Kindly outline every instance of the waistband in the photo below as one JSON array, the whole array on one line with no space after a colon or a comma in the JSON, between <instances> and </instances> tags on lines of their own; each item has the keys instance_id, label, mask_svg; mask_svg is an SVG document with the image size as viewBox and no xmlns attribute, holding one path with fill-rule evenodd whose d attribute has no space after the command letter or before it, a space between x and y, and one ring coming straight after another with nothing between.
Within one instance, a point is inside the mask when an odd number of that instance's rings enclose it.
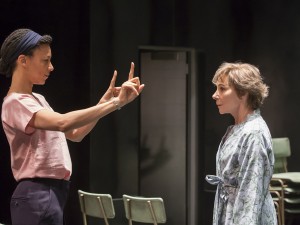
<instances>
[{"instance_id":1,"label":"waistband","mask_svg":"<svg viewBox=\"0 0 300 225\"><path fill-rule=\"evenodd\" d=\"M25 181L29 181L39 183L45 184L51 186L62 187L69 186L70 182L70 181L62 179L43 178L26 178L19 180L18 184L19 183Z\"/></svg>"},{"instance_id":2,"label":"waistband","mask_svg":"<svg viewBox=\"0 0 300 225\"><path fill-rule=\"evenodd\" d=\"M223 202L226 202L228 198L229 194L229 188L238 188L238 187L233 185L224 183L224 181L221 177L213 175L207 175L205 179L206 179L207 182L213 185L217 185L217 193L219 198L222 199Z\"/></svg>"}]
</instances>

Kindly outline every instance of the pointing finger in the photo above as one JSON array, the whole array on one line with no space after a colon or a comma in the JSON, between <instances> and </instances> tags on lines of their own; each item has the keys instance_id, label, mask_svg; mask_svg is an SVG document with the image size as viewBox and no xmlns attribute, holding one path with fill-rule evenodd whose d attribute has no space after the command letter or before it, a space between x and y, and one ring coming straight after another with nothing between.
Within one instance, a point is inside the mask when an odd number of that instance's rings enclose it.
<instances>
[{"instance_id":1,"label":"pointing finger","mask_svg":"<svg viewBox=\"0 0 300 225\"><path fill-rule=\"evenodd\" d=\"M113 74L113 77L110 83L110 86L108 87L113 88L115 87L115 84L117 76L117 71L115 70Z\"/></svg>"},{"instance_id":2,"label":"pointing finger","mask_svg":"<svg viewBox=\"0 0 300 225\"><path fill-rule=\"evenodd\" d=\"M131 62L130 72L129 73L128 80L132 79L134 75L134 64L135 63Z\"/></svg>"}]
</instances>

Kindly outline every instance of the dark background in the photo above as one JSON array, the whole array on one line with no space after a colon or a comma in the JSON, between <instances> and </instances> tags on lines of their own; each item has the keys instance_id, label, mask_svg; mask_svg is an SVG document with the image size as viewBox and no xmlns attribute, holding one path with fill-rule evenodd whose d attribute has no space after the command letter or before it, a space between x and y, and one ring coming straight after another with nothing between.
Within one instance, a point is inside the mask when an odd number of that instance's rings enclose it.
<instances>
[{"instance_id":1,"label":"dark background","mask_svg":"<svg viewBox=\"0 0 300 225\"><path fill-rule=\"evenodd\" d=\"M262 0L130 0L75 0L71 1L61 0L0 0L0 43L13 30L24 27L32 29L41 34L49 34L54 38L52 48L54 71L43 87L38 87L34 90L46 95L48 101L55 110L62 113L96 104L108 86L114 69L119 70L118 85L126 80L131 60L136 62L136 71L139 71L138 58L138 47L144 45L183 47L191 47L203 52L205 56L205 77L199 88L207 94L199 106L205 116L201 119L206 126L200 128L200 138L205 144L199 153L205 168L204 174L215 174L215 155L219 142L227 127L232 121L229 116L220 116L211 97L214 91L211 79L215 71L222 62L239 60L251 63L259 67L266 82L270 87L270 96L262 108L262 114L269 126L273 137L288 136L291 142L292 152L288 167L290 171L300 171L299 161L300 153L297 146L300 142L298 135L299 122L298 118L300 109L298 101L300 94L299 84L300 54L300 2L279 0L270 1ZM138 194L138 99L135 102L101 120L90 135L80 143L69 143L73 166L72 187L68 204L66 208L67 224L78 225L82 223L77 194L78 189L111 193L114 198L119 198L123 193ZM2 129L0 135L0 218L5 222L9 217L8 201L15 184L11 174L9 148ZM209 224L211 217L213 195L200 189L200 197L199 224ZM0 86L0 98L4 97L11 81L1 75ZM204 182L204 188L209 188ZM172 88L166 84L165 88Z\"/></svg>"}]
</instances>

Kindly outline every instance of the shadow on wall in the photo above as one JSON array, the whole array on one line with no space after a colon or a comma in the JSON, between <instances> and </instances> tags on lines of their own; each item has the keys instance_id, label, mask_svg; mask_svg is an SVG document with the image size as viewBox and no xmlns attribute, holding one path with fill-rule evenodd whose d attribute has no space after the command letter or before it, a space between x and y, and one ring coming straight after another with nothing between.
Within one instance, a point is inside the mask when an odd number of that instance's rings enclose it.
<instances>
[{"instance_id":1,"label":"shadow on wall","mask_svg":"<svg viewBox=\"0 0 300 225\"><path fill-rule=\"evenodd\" d=\"M163 136L161 139L159 148L155 150L149 148L147 144L148 138L147 136L144 136L141 143L141 150L142 154L140 154L140 163L141 161L140 168L140 173L141 177L147 176L148 174L153 173L153 171L157 170L168 161L171 157L171 155L168 150L165 146L165 139Z\"/></svg>"}]
</instances>

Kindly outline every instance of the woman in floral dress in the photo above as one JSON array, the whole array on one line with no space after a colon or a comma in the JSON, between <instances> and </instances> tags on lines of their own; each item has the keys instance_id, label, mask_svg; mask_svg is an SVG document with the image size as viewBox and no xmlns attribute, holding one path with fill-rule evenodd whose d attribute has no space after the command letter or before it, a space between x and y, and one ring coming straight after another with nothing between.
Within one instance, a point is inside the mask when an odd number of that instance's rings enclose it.
<instances>
[{"instance_id":1,"label":"woman in floral dress","mask_svg":"<svg viewBox=\"0 0 300 225\"><path fill-rule=\"evenodd\" d=\"M265 99L268 95L268 86L264 84L259 70L255 66L245 63L223 63L216 72L212 81L216 86L216 91L212 97L216 102L220 114L231 114L234 119L234 125L229 126L225 134L220 143L216 158L216 176L212 175L208 175L206 179L210 184L217 185L213 216L213 225L273 225L277 224L275 208L272 198L269 191L269 184L273 173L274 157L272 149L272 140L270 132L267 125L261 115L259 109Z\"/></svg>"}]
</instances>

